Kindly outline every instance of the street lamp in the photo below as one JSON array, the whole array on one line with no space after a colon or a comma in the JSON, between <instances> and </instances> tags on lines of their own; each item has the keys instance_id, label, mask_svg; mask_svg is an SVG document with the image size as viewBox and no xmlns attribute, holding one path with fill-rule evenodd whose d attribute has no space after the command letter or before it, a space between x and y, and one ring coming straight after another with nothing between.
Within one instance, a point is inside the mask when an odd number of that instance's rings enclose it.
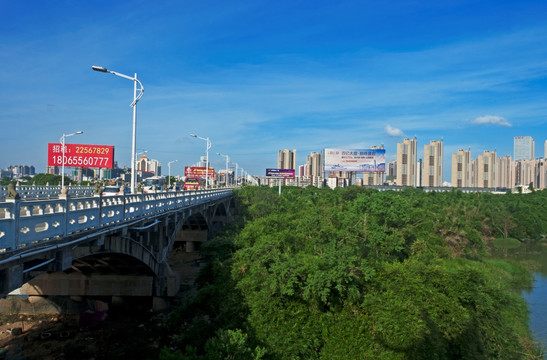
<instances>
[{"instance_id":1,"label":"street lamp","mask_svg":"<svg viewBox=\"0 0 547 360\"><path fill-rule=\"evenodd\" d=\"M81 134L83 133L83 131L79 131L74 133L68 134L63 134L60 140L61 144L62 156L62 172L61 187L61 191L64 187L64 178L65 158L65 138L71 136Z\"/></svg>"},{"instance_id":2,"label":"street lamp","mask_svg":"<svg viewBox=\"0 0 547 360\"><path fill-rule=\"evenodd\" d=\"M170 176L171 178L170 173L171 173L170 171L170 167L171 163L174 163L178 161L179 160L176 160L168 162L168 187L170 187Z\"/></svg>"},{"instance_id":3,"label":"street lamp","mask_svg":"<svg viewBox=\"0 0 547 360\"><path fill-rule=\"evenodd\" d=\"M225 182L225 187L227 187L228 171L229 156L228 155L220 154L222 153L217 153L217 155L222 156L226 158L226 165Z\"/></svg>"},{"instance_id":4,"label":"street lamp","mask_svg":"<svg viewBox=\"0 0 547 360\"><path fill-rule=\"evenodd\" d=\"M206 153L206 190L208 189L208 185L209 171L208 173L209 165L209 150L211 147L211 143L208 137L206 138L201 137L194 134L190 134L190 136L195 137L199 139L203 140L207 142Z\"/></svg>"},{"instance_id":5,"label":"street lamp","mask_svg":"<svg viewBox=\"0 0 547 360\"><path fill-rule=\"evenodd\" d=\"M233 164L237 165L236 166L234 181L235 179L235 185L237 188L238 184L237 174L238 172L238 165L239 167L238 163L233 162Z\"/></svg>"},{"instance_id":6,"label":"street lamp","mask_svg":"<svg viewBox=\"0 0 547 360\"><path fill-rule=\"evenodd\" d=\"M137 103L141 98L143 94L144 90L142 83L137 79L137 74L135 73L134 77L132 77L106 69L106 68L94 65L92 68L95 71L114 74L114 75L128 79L134 82L134 96L133 101L130 105L133 109L133 120L132 143L132 157L131 162L132 166L131 173L131 193L135 194L136 180L135 174L136 148L136 107ZM137 88L137 82L140 86L140 89ZM137 95L137 90L141 91Z\"/></svg>"}]
</instances>

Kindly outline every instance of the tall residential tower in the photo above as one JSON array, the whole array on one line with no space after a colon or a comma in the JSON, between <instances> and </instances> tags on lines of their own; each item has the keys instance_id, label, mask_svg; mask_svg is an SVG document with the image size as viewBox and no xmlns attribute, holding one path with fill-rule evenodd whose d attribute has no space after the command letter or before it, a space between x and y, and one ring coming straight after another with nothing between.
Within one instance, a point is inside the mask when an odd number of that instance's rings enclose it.
<instances>
[{"instance_id":1,"label":"tall residential tower","mask_svg":"<svg viewBox=\"0 0 547 360\"><path fill-rule=\"evenodd\" d=\"M278 153L278 169L291 169L296 170L296 150L292 150L292 151L286 149L284 150L279 150Z\"/></svg>"},{"instance_id":2,"label":"tall residential tower","mask_svg":"<svg viewBox=\"0 0 547 360\"><path fill-rule=\"evenodd\" d=\"M452 161L451 182L452 186L460 188L463 187L471 187L471 154L470 150L464 150L460 149L456 153L452 154Z\"/></svg>"},{"instance_id":3,"label":"tall residential tower","mask_svg":"<svg viewBox=\"0 0 547 360\"><path fill-rule=\"evenodd\" d=\"M396 183L400 186L416 186L417 182L417 139L407 139L405 138L403 142L397 144L397 178Z\"/></svg>"},{"instance_id":4,"label":"tall residential tower","mask_svg":"<svg viewBox=\"0 0 547 360\"><path fill-rule=\"evenodd\" d=\"M422 172L422 186L431 187L438 187L442 186L443 180L443 141L432 140L430 144L424 145L423 165Z\"/></svg>"}]
</instances>

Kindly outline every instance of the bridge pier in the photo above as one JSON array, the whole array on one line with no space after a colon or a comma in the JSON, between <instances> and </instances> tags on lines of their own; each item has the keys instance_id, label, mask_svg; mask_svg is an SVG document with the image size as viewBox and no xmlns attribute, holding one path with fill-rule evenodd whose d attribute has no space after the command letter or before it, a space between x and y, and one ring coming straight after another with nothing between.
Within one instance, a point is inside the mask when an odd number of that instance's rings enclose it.
<instances>
[{"instance_id":1,"label":"bridge pier","mask_svg":"<svg viewBox=\"0 0 547 360\"><path fill-rule=\"evenodd\" d=\"M21 264L17 264L10 267L0 271L0 292L6 294L12 289L17 289L23 285L23 274L24 266Z\"/></svg>"}]
</instances>

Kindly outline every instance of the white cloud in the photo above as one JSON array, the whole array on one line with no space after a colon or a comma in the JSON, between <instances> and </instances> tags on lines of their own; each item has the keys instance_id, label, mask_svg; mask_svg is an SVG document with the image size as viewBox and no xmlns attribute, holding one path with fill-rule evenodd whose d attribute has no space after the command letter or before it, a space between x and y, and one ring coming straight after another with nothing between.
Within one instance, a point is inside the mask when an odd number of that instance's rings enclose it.
<instances>
[{"instance_id":1,"label":"white cloud","mask_svg":"<svg viewBox=\"0 0 547 360\"><path fill-rule=\"evenodd\" d=\"M388 124L388 125L385 126L385 130L388 135L394 137L400 137L404 135L401 129L395 128Z\"/></svg>"},{"instance_id":2,"label":"white cloud","mask_svg":"<svg viewBox=\"0 0 547 360\"><path fill-rule=\"evenodd\" d=\"M478 117L474 120L473 121L474 124L491 124L499 126L510 127L512 126L506 119L500 116L490 115L486 115L484 116Z\"/></svg>"}]
</instances>

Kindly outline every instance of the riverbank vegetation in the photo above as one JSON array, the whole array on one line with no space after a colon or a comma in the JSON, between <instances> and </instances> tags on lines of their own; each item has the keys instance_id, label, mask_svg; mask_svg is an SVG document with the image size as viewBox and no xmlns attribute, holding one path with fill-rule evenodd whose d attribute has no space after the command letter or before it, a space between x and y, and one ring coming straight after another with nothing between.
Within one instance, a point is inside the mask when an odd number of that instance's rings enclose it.
<instances>
[{"instance_id":1,"label":"riverbank vegetation","mask_svg":"<svg viewBox=\"0 0 547 360\"><path fill-rule=\"evenodd\" d=\"M509 242L539 239L547 233L547 191L537 191L531 194L465 194L459 191L439 193L408 189L398 192L383 192L355 187L344 189L284 188L280 197L274 188L246 187L236 192L240 218L214 240L203 245L202 251L211 258L197 280L199 291L194 299L170 314L161 359L534 359L542 359L542 350L532 342L529 331L526 304L519 294L522 288L531 285L531 275L522 265L488 258L489 248L501 239Z\"/></svg>"}]
</instances>

